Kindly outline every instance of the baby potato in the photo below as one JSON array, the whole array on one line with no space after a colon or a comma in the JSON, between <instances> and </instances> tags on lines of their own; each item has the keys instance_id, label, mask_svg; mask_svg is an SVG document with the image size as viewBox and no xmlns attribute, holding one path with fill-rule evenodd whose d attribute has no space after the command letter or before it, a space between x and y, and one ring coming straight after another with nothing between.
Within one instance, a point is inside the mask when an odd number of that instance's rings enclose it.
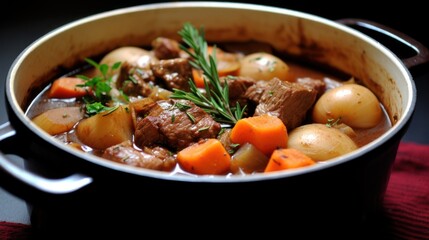
<instances>
[{"instance_id":1,"label":"baby potato","mask_svg":"<svg viewBox=\"0 0 429 240\"><path fill-rule=\"evenodd\" d=\"M284 61L277 57L271 54L263 52L258 52L247 55L241 59L241 65L239 73L239 76L250 77L256 80L270 80L276 77L286 82L289 69L288 65Z\"/></svg>"},{"instance_id":2,"label":"baby potato","mask_svg":"<svg viewBox=\"0 0 429 240\"><path fill-rule=\"evenodd\" d=\"M126 61L130 64L141 68L146 69L150 67L150 64L158 62L158 60L151 52L141 48L132 46L124 46L113 50L107 54L103 57L99 64L106 64L110 66L117 62L121 62L122 63Z\"/></svg>"},{"instance_id":3,"label":"baby potato","mask_svg":"<svg viewBox=\"0 0 429 240\"><path fill-rule=\"evenodd\" d=\"M357 149L358 148L354 141L348 136L346 134L335 128L329 127L324 124L315 123L311 124L303 125L294 129L289 133L288 148L292 148L300 151L315 161L325 161L345 154Z\"/></svg>"},{"instance_id":4,"label":"baby potato","mask_svg":"<svg viewBox=\"0 0 429 240\"><path fill-rule=\"evenodd\" d=\"M316 103L313 109L312 116L313 121L319 123L327 123L329 119L335 120L340 119L341 122L353 128L369 128L374 127L382 120L382 109L380 103L374 93L364 86L357 84L345 84L328 91L321 96Z\"/></svg>"}]
</instances>

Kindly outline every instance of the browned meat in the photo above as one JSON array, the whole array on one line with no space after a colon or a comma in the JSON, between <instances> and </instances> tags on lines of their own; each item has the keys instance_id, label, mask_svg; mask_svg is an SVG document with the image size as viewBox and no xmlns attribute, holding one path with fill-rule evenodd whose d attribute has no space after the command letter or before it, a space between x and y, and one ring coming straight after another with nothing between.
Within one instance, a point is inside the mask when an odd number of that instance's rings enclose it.
<instances>
[{"instance_id":1,"label":"browned meat","mask_svg":"<svg viewBox=\"0 0 429 240\"><path fill-rule=\"evenodd\" d=\"M213 118L203 110L190 101L184 100L161 100L156 102L157 106L153 106L152 108L148 108L143 112L137 114L145 117L136 121L135 141L138 147L142 147L146 146L150 147L160 145L173 150L180 150L202 139L209 138L215 138L219 132L221 128L220 124L213 120Z\"/></svg>"},{"instance_id":2,"label":"browned meat","mask_svg":"<svg viewBox=\"0 0 429 240\"><path fill-rule=\"evenodd\" d=\"M158 170L166 171L170 171L175 167L176 161L173 157L160 154L154 154L154 152L160 152L160 150L151 150L149 153L137 150L138 149L133 148L131 141L128 141L112 146L108 148L103 152L102 157L113 161L137 167Z\"/></svg>"},{"instance_id":3,"label":"browned meat","mask_svg":"<svg viewBox=\"0 0 429 240\"><path fill-rule=\"evenodd\" d=\"M250 87L254 85L256 81L253 79L248 77L234 76L235 77L227 76L229 77L224 77L220 79L223 84L226 78L229 89L229 95L230 105L234 107L235 107L237 103L239 103L241 108L246 107L245 111L243 115L245 117L250 115L248 114L253 114L254 106L254 104L250 103L249 103L248 99L244 97L244 95L248 89ZM251 105L253 106L248 106Z\"/></svg>"},{"instance_id":4,"label":"browned meat","mask_svg":"<svg viewBox=\"0 0 429 240\"><path fill-rule=\"evenodd\" d=\"M148 69L142 69L132 65L125 61L121 66L120 73L116 82L116 88L123 90L124 93L131 96L136 96L140 95L145 96L149 96L152 90L151 90L154 84L155 78L153 75L152 70Z\"/></svg>"},{"instance_id":5,"label":"browned meat","mask_svg":"<svg viewBox=\"0 0 429 240\"><path fill-rule=\"evenodd\" d=\"M256 116L264 114L270 114L279 117L285 124L288 130L291 130L302 124L301 123L305 120L307 112L315 102L317 93L314 89L309 88L301 84L292 82L284 81L275 78L262 85L267 85L257 91L262 93L254 114Z\"/></svg>"},{"instance_id":6,"label":"browned meat","mask_svg":"<svg viewBox=\"0 0 429 240\"><path fill-rule=\"evenodd\" d=\"M137 146L141 147L148 146L152 147L158 144L165 144L166 140L165 136L163 134L160 129L161 122L161 119L156 116L148 116L137 122L135 132L135 142Z\"/></svg>"},{"instance_id":7,"label":"browned meat","mask_svg":"<svg viewBox=\"0 0 429 240\"><path fill-rule=\"evenodd\" d=\"M248 88L244 95L244 97L255 103L259 103L260 100L262 96L266 89L267 89L270 87L268 81L256 81L256 83Z\"/></svg>"},{"instance_id":8,"label":"browned meat","mask_svg":"<svg viewBox=\"0 0 429 240\"><path fill-rule=\"evenodd\" d=\"M186 91L190 89L189 83L189 79L192 79L192 68L188 60L183 58L176 58L174 59L164 60L160 60L159 63L153 64L151 68L153 72L154 76L162 80L168 89L171 90L174 88L180 89Z\"/></svg>"},{"instance_id":9,"label":"browned meat","mask_svg":"<svg viewBox=\"0 0 429 240\"><path fill-rule=\"evenodd\" d=\"M131 111L132 115L134 119L134 125L136 126L139 121L148 116L156 116L164 110L152 99L148 98L143 98L134 101L130 103Z\"/></svg>"},{"instance_id":10,"label":"browned meat","mask_svg":"<svg viewBox=\"0 0 429 240\"><path fill-rule=\"evenodd\" d=\"M319 97L325 92L326 88L326 84L324 81L307 77L305 78L299 78L297 79L297 83L299 83L305 86L307 86L313 89L317 92L317 97Z\"/></svg>"},{"instance_id":11,"label":"browned meat","mask_svg":"<svg viewBox=\"0 0 429 240\"><path fill-rule=\"evenodd\" d=\"M151 44L152 46L155 57L156 57L161 60L166 59L180 58L180 51L179 43L175 40L167 38L161 37L157 37L159 38L154 39Z\"/></svg>"},{"instance_id":12,"label":"browned meat","mask_svg":"<svg viewBox=\"0 0 429 240\"><path fill-rule=\"evenodd\" d=\"M222 144L227 151L227 152L231 153L235 151L236 150L230 139L230 137L231 129L229 128L227 129L226 129L221 133L219 133L218 139Z\"/></svg>"},{"instance_id":13,"label":"browned meat","mask_svg":"<svg viewBox=\"0 0 429 240\"><path fill-rule=\"evenodd\" d=\"M143 151L147 153L157 157L164 160L164 166L171 169L171 170L174 168L177 161L176 160L176 156L178 156L167 149L157 146L153 148L144 147Z\"/></svg>"},{"instance_id":14,"label":"browned meat","mask_svg":"<svg viewBox=\"0 0 429 240\"><path fill-rule=\"evenodd\" d=\"M243 98L243 96L246 92L249 87L255 84L255 80L251 78L247 77L236 76L238 77L224 77L220 79L223 84L226 78L228 84L229 90L229 97L231 101Z\"/></svg>"}]
</instances>

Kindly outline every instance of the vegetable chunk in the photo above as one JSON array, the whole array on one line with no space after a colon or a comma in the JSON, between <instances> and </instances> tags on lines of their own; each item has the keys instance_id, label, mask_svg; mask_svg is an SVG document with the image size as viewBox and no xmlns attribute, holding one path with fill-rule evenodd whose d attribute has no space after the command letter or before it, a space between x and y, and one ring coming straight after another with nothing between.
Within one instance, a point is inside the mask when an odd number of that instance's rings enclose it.
<instances>
[{"instance_id":1,"label":"vegetable chunk","mask_svg":"<svg viewBox=\"0 0 429 240\"><path fill-rule=\"evenodd\" d=\"M38 126L48 133L54 135L71 130L76 123L84 117L83 111L78 107L62 107L64 108L51 109L33 118L32 121Z\"/></svg>"},{"instance_id":2,"label":"vegetable chunk","mask_svg":"<svg viewBox=\"0 0 429 240\"><path fill-rule=\"evenodd\" d=\"M247 143L242 146L232 155L231 164L231 171L234 173L244 172L245 173L262 172L266 166L268 162L268 157L250 143Z\"/></svg>"},{"instance_id":3,"label":"vegetable chunk","mask_svg":"<svg viewBox=\"0 0 429 240\"><path fill-rule=\"evenodd\" d=\"M294 129L289 135L288 147L296 149L310 157L316 161L325 161L349 153L359 148L354 141L346 134L338 129L322 124L312 123L314 124L306 124Z\"/></svg>"},{"instance_id":4,"label":"vegetable chunk","mask_svg":"<svg viewBox=\"0 0 429 240\"><path fill-rule=\"evenodd\" d=\"M263 115L240 119L237 123L232 129L230 137L233 143L241 144L250 143L262 152L268 156L276 149L282 148L286 148L288 140L288 135L286 127L282 121L277 117L266 114Z\"/></svg>"},{"instance_id":5,"label":"vegetable chunk","mask_svg":"<svg viewBox=\"0 0 429 240\"><path fill-rule=\"evenodd\" d=\"M82 97L88 94L88 89L83 87L78 86L78 85L82 85L86 82L84 80L79 78L73 77L63 77L55 80L52 85L49 91L48 96L48 97L53 98L73 98Z\"/></svg>"},{"instance_id":6,"label":"vegetable chunk","mask_svg":"<svg viewBox=\"0 0 429 240\"><path fill-rule=\"evenodd\" d=\"M126 106L120 106L112 112L104 112L82 120L78 124L76 128L76 134L80 141L89 146L96 149L104 149L123 142L132 139L134 129L130 112Z\"/></svg>"},{"instance_id":7,"label":"vegetable chunk","mask_svg":"<svg viewBox=\"0 0 429 240\"><path fill-rule=\"evenodd\" d=\"M266 167L264 172L270 172L283 170L288 169L298 168L308 166L315 164L315 162L309 157L295 149L289 148L287 149L279 149L274 151Z\"/></svg>"},{"instance_id":8,"label":"vegetable chunk","mask_svg":"<svg viewBox=\"0 0 429 240\"><path fill-rule=\"evenodd\" d=\"M178 152L177 156L177 160L182 169L188 172L198 174L216 174L214 175L224 174L229 171L230 166L231 158L227 151L225 149L220 141L216 139L208 139L199 142L188 147Z\"/></svg>"}]
</instances>

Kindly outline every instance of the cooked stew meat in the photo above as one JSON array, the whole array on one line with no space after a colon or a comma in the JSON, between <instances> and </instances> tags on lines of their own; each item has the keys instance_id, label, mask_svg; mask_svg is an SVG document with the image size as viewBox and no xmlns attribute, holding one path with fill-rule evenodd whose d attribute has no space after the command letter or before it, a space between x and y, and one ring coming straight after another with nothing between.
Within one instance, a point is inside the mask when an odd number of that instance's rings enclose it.
<instances>
[{"instance_id":1,"label":"cooked stew meat","mask_svg":"<svg viewBox=\"0 0 429 240\"><path fill-rule=\"evenodd\" d=\"M382 105L371 91L351 76L341 77L311 65L307 65L281 54L261 43L207 43L201 31L186 23L179 33L183 41L158 36L149 47L127 46L120 47L106 54L98 61L86 59L89 69L72 71L54 80L33 101L26 113L36 125L62 142L87 153L96 155L106 160L141 168L193 175L244 175L286 170L311 166L351 152L372 141L391 127L390 123Z\"/></svg>"}]
</instances>

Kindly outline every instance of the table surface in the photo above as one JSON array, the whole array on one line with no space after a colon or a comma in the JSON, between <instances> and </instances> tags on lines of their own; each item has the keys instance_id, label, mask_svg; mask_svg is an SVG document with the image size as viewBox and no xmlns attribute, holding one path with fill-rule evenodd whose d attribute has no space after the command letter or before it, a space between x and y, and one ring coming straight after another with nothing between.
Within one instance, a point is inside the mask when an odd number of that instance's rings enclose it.
<instances>
[{"instance_id":1,"label":"table surface","mask_svg":"<svg viewBox=\"0 0 429 240\"><path fill-rule=\"evenodd\" d=\"M7 17L2 13L0 24L0 93L4 94L4 86L8 70L14 60L24 48L43 35L60 26L76 19L108 10L147 3L151 3L156 1L139 1L135 0L115 1L90 1L76 0L69 3L47 0L41 6L39 1L32 1L24 6L18 0L6 6L3 12L9 12L13 17ZM319 1L322 3L316 3L309 1L289 1L290 3L277 3L269 5L292 9L317 15L333 20L345 18L361 18L375 21L391 27L412 37L429 47L429 41L424 31L420 29L420 23L425 22L422 4L407 1L408 5L390 6L388 11L382 7L374 7L363 2L352 9L347 6L326 1ZM424 67L411 72L415 80L418 94L415 112L409 129L402 140L406 141L429 144L429 129L426 125L429 114L426 107L429 103L429 94L422 94L429 91L429 68ZM29 214L25 202L0 188L0 221L5 221L30 224ZM0 102L0 124L7 123L8 119L5 109L4 95ZM411 21L407 22L400 16L411 14L415 16ZM22 164L21 159L16 159L17 164Z\"/></svg>"}]
</instances>

